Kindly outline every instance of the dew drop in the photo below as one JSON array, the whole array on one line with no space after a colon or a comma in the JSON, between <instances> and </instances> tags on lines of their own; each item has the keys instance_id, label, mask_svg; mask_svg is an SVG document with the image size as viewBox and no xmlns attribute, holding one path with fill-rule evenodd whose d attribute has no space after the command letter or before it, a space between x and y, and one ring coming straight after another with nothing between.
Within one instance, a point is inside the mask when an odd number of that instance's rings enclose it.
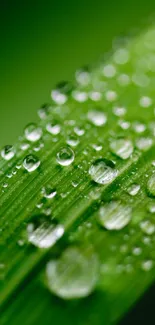
<instances>
[{"instance_id":1,"label":"dew drop","mask_svg":"<svg viewBox=\"0 0 155 325\"><path fill-rule=\"evenodd\" d=\"M47 131L51 134L56 135L60 133L61 129L61 127L57 121L53 120L52 122L47 123L46 128Z\"/></svg>"},{"instance_id":2,"label":"dew drop","mask_svg":"<svg viewBox=\"0 0 155 325\"><path fill-rule=\"evenodd\" d=\"M98 278L98 271L99 265L98 258L96 254L90 250L80 250L80 248L74 247L70 247L64 251L60 257L56 260L52 260L47 264L46 269L46 273L49 290L53 293L61 298L66 300L73 299L77 299L85 297L91 294L91 293L95 288Z\"/></svg>"},{"instance_id":3,"label":"dew drop","mask_svg":"<svg viewBox=\"0 0 155 325\"><path fill-rule=\"evenodd\" d=\"M70 93L72 88L70 84L67 82L62 82L57 85L56 89L52 90L51 95L52 98L55 103L56 101L56 103L61 105L62 104L66 103L67 99L68 101L68 96Z\"/></svg>"},{"instance_id":4,"label":"dew drop","mask_svg":"<svg viewBox=\"0 0 155 325\"><path fill-rule=\"evenodd\" d=\"M116 69L114 65L110 64L109 64L105 66L104 65L103 71L103 75L108 78L113 78L114 77L116 73Z\"/></svg>"},{"instance_id":5,"label":"dew drop","mask_svg":"<svg viewBox=\"0 0 155 325\"><path fill-rule=\"evenodd\" d=\"M138 193L140 189L140 185L138 184L133 184L129 187L128 192L131 196L134 196L138 194L136 193Z\"/></svg>"},{"instance_id":6,"label":"dew drop","mask_svg":"<svg viewBox=\"0 0 155 325\"><path fill-rule=\"evenodd\" d=\"M35 142L39 140L41 138L42 134L42 129L35 124L33 123L32 123L28 125L27 126L25 129L25 136L27 140L31 142Z\"/></svg>"},{"instance_id":7,"label":"dew drop","mask_svg":"<svg viewBox=\"0 0 155 325\"><path fill-rule=\"evenodd\" d=\"M144 96L142 97L141 97L139 102L140 106L146 108L150 106L151 106L152 102L152 99L150 97Z\"/></svg>"},{"instance_id":8,"label":"dew drop","mask_svg":"<svg viewBox=\"0 0 155 325\"><path fill-rule=\"evenodd\" d=\"M2 158L8 161L12 159L15 155L15 148L11 145L7 145L1 150L1 154Z\"/></svg>"},{"instance_id":9,"label":"dew drop","mask_svg":"<svg viewBox=\"0 0 155 325\"><path fill-rule=\"evenodd\" d=\"M42 120L47 118L49 114L50 108L51 108L48 104L44 104L43 107L42 105L38 111L38 114L40 118L41 120L42 118Z\"/></svg>"},{"instance_id":10,"label":"dew drop","mask_svg":"<svg viewBox=\"0 0 155 325\"><path fill-rule=\"evenodd\" d=\"M72 93L73 98L78 102L82 103L86 101L87 101L88 97L88 94L86 92L78 90L74 90Z\"/></svg>"},{"instance_id":11,"label":"dew drop","mask_svg":"<svg viewBox=\"0 0 155 325\"><path fill-rule=\"evenodd\" d=\"M143 271L150 271L152 269L153 265L153 261L151 260L146 260L148 261L143 261L141 266Z\"/></svg>"},{"instance_id":12,"label":"dew drop","mask_svg":"<svg viewBox=\"0 0 155 325\"><path fill-rule=\"evenodd\" d=\"M155 196L155 174L153 174L149 179L147 183L147 189L150 195Z\"/></svg>"},{"instance_id":13,"label":"dew drop","mask_svg":"<svg viewBox=\"0 0 155 325\"><path fill-rule=\"evenodd\" d=\"M27 229L28 241L35 246L39 248L47 248L51 247L63 236L64 232L64 227L61 225L56 225L51 222L48 218L43 215L39 215L38 217L37 215L33 222L28 224Z\"/></svg>"},{"instance_id":14,"label":"dew drop","mask_svg":"<svg viewBox=\"0 0 155 325\"><path fill-rule=\"evenodd\" d=\"M117 64L122 65L126 64L128 62L129 58L129 54L128 50L124 48L125 49L121 48L123 49L118 49L114 54L114 60Z\"/></svg>"},{"instance_id":15,"label":"dew drop","mask_svg":"<svg viewBox=\"0 0 155 325\"><path fill-rule=\"evenodd\" d=\"M149 212L151 213L155 213L155 203L151 203L147 205L149 206L147 207Z\"/></svg>"},{"instance_id":16,"label":"dew drop","mask_svg":"<svg viewBox=\"0 0 155 325\"><path fill-rule=\"evenodd\" d=\"M61 148L59 152L58 152L56 157L58 164L62 165L63 166L69 166L74 160L75 156L73 150L69 147L64 147L62 148Z\"/></svg>"},{"instance_id":17,"label":"dew drop","mask_svg":"<svg viewBox=\"0 0 155 325\"><path fill-rule=\"evenodd\" d=\"M112 102L116 100L117 98L117 93L114 91L110 90L106 92L105 96L107 100L107 101Z\"/></svg>"},{"instance_id":18,"label":"dew drop","mask_svg":"<svg viewBox=\"0 0 155 325\"><path fill-rule=\"evenodd\" d=\"M133 151L133 145L131 141L127 139L123 139L121 138L122 139L113 140L110 144L110 148L112 152L113 153L119 157L123 159L128 159L131 155Z\"/></svg>"},{"instance_id":19,"label":"dew drop","mask_svg":"<svg viewBox=\"0 0 155 325\"><path fill-rule=\"evenodd\" d=\"M79 143L79 139L75 136L77 135L71 134L68 136L66 143L67 141L67 144L71 146L72 147L76 147Z\"/></svg>"},{"instance_id":20,"label":"dew drop","mask_svg":"<svg viewBox=\"0 0 155 325\"><path fill-rule=\"evenodd\" d=\"M145 138L143 137L136 140L136 147L140 150L145 152L146 151L150 149L153 143L153 140L150 138Z\"/></svg>"},{"instance_id":21,"label":"dew drop","mask_svg":"<svg viewBox=\"0 0 155 325\"><path fill-rule=\"evenodd\" d=\"M132 214L132 208L124 204L119 201L112 201L110 202L105 204L105 205L101 207L99 211L98 220L101 226L102 226L108 230L118 230L122 229L129 224Z\"/></svg>"},{"instance_id":22,"label":"dew drop","mask_svg":"<svg viewBox=\"0 0 155 325\"><path fill-rule=\"evenodd\" d=\"M113 167L115 166L113 162L109 160L105 159L98 159L93 163L89 169L89 175L91 176L92 180L99 184L103 184L102 185L111 183L116 177L118 175L118 171Z\"/></svg>"},{"instance_id":23,"label":"dew drop","mask_svg":"<svg viewBox=\"0 0 155 325\"><path fill-rule=\"evenodd\" d=\"M24 159L23 163L23 167L29 172L32 172L36 170L40 165L40 159L39 161L38 157L35 156L30 154L31 155L27 155Z\"/></svg>"},{"instance_id":24,"label":"dew drop","mask_svg":"<svg viewBox=\"0 0 155 325\"><path fill-rule=\"evenodd\" d=\"M145 220L140 223L140 227L143 232L144 233L148 235L152 235L155 231L155 226L150 222L152 221L146 220Z\"/></svg>"},{"instance_id":25,"label":"dew drop","mask_svg":"<svg viewBox=\"0 0 155 325\"><path fill-rule=\"evenodd\" d=\"M57 193L56 189L51 188L50 186L47 186L42 189L42 193L45 198L51 199L55 197Z\"/></svg>"},{"instance_id":26,"label":"dew drop","mask_svg":"<svg viewBox=\"0 0 155 325\"><path fill-rule=\"evenodd\" d=\"M88 112L88 120L92 122L95 126L102 126L106 124L107 120L107 118L104 112L97 110L92 110Z\"/></svg>"}]
</instances>

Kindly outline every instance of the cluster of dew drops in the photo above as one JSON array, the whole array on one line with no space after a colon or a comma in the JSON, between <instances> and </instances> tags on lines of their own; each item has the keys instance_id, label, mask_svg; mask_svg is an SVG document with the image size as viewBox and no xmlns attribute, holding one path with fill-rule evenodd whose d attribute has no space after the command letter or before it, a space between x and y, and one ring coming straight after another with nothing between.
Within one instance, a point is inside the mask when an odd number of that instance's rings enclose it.
<instances>
[{"instance_id":1,"label":"cluster of dew drops","mask_svg":"<svg viewBox=\"0 0 155 325\"><path fill-rule=\"evenodd\" d=\"M89 143L90 151L85 147L81 153L91 160L87 165L86 173L89 180L97 185L99 189L112 183L120 173L122 168L135 161L153 147L155 134L155 121L146 122L140 117L151 111L155 118L154 102L149 92L152 82L152 75L155 70L154 50L151 46L151 36L146 34L143 46L145 51L141 57L141 44L137 45L136 50L132 53L128 45L121 48L114 48L110 63L102 63L92 71L88 68L81 69L76 72L76 87L72 86L66 82L61 83L51 93L52 105L44 105L37 111L41 121L39 125L32 123L25 128L23 137L20 142L20 150L10 145L5 146L1 151L1 157L10 164L15 156L22 157L22 162L17 164L13 171L7 174L8 179L12 177L16 172L22 168L28 173L38 172L42 162L37 153L44 148L44 142L50 138L53 145L62 137L65 142L58 150L55 156L55 162L63 168L68 168L76 163L76 150L86 137L88 132L92 132L91 137L94 143ZM49 290L63 299L74 299L88 296L96 287L98 281L100 265L97 253L91 247L79 247L72 245L63 252L59 258L48 262L46 268L46 276ZM51 247L63 236L65 229L64 225L51 221L51 209L34 218L27 226L27 236L30 243L41 249L46 249ZM126 202L116 199L102 204L98 210L97 221L100 228L110 231L118 232L126 227L132 220L132 207ZM153 199L155 195L155 161L152 161L150 167L151 173L146 174L146 191L152 199L148 204L147 210L152 216L155 212L155 203ZM127 97L132 88L137 97L133 102L137 107L139 119L135 113L136 119L130 119L128 113L128 106L122 103L120 99L122 93L126 92ZM150 245L151 241L150 237L155 233L155 225L149 218L140 222L140 228L144 235L143 241L145 245ZM125 190L132 199L142 191L139 183L134 182ZM42 188L42 195L48 200L53 200L57 195L57 189L50 187ZM151 259L144 259L141 264L141 270L146 271L151 270L155 261ZM79 110L81 116L76 119L65 119L70 112L70 106ZM142 255L142 248L137 246L133 248L132 255L137 256ZM104 135L108 122L110 131L106 144L100 135ZM125 252L127 246L120 246L120 252ZM4 192L8 186L7 181L3 185ZM78 183L72 181L72 187L77 187ZM117 270L122 271L122 265L117 265ZM107 268L103 264L103 271L105 274ZM124 240L128 239L129 235L125 233ZM70 132L64 133L64 126ZM26 151L30 151L28 155L22 156ZM132 265L127 264L129 272ZM103 149L108 146L108 153ZM81 107L85 107L83 115ZM128 71L128 65L133 67ZM36 206L41 209L41 203ZM20 240L18 245L24 244Z\"/></svg>"}]
</instances>

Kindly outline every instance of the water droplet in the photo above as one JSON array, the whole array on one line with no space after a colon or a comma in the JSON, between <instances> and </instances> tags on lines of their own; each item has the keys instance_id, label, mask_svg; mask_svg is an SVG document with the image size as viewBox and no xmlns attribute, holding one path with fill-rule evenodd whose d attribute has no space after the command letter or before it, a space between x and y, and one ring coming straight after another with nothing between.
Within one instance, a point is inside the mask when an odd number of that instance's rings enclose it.
<instances>
[{"instance_id":1,"label":"water droplet","mask_svg":"<svg viewBox=\"0 0 155 325\"><path fill-rule=\"evenodd\" d=\"M62 82L57 85L56 89L52 90L51 95L52 98L56 103L61 105L62 104L66 103L67 100L72 88L70 84L67 82Z\"/></svg>"},{"instance_id":2,"label":"water droplet","mask_svg":"<svg viewBox=\"0 0 155 325\"><path fill-rule=\"evenodd\" d=\"M51 108L50 105L46 104L45 104L38 110L38 114L40 118L41 119L46 119L48 117L50 109Z\"/></svg>"},{"instance_id":3,"label":"water droplet","mask_svg":"<svg viewBox=\"0 0 155 325\"><path fill-rule=\"evenodd\" d=\"M89 91L89 97L91 100L96 102L101 100L102 96L103 95L99 92L95 91L91 91L90 93Z\"/></svg>"},{"instance_id":4,"label":"water droplet","mask_svg":"<svg viewBox=\"0 0 155 325\"><path fill-rule=\"evenodd\" d=\"M129 187L128 192L131 196L134 196L138 194L136 193L138 193L140 189L140 185L138 184L133 184Z\"/></svg>"},{"instance_id":5,"label":"water droplet","mask_svg":"<svg viewBox=\"0 0 155 325\"><path fill-rule=\"evenodd\" d=\"M145 152L146 151L150 149L153 143L153 140L150 138L145 138L143 137L136 140L136 147L140 150Z\"/></svg>"},{"instance_id":6,"label":"water droplet","mask_svg":"<svg viewBox=\"0 0 155 325\"><path fill-rule=\"evenodd\" d=\"M117 80L120 86L124 86L124 87L129 85L130 81L130 80L129 76L125 74L122 74L118 76Z\"/></svg>"},{"instance_id":7,"label":"water droplet","mask_svg":"<svg viewBox=\"0 0 155 325\"><path fill-rule=\"evenodd\" d=\"M140 106L146 108L152 105L152 99L150 97L144 96L142 97L141 97L139 102Z\"/></svg>"},{"instance_id":8,"label":"water droplet","mask_svg":"<svg viewBox=\"0 0 155 325\"><path fill-rule=\"evenodd\" d=\"M74 134L70 134L68 137L66 143L67 141L67 144L73 147L75 147L79 144L79 140Z\"/></svg>"},{"instance_id":9,"label":"water droplet","mask_svg":"<svg viewBox=\"0 0 155 325\"><path fill-rule=\"evenodd\" d=\"M87 101L88 97L88 94L86 92L78 90L74 90L72 93L73 98L78 102L82 103L86 101Z\"/></svg>"},{"instance_id":10,"label":"water droplet","mask_svg":"<svg viewBox=\"0 0 155 325\"><path fill-rule=\"evenodd\" d=\"M139 247L134 247L132 253L133 251L133 255L137 256L141 255L142 251L143 250Z\"/></svg>"},{"instance_id":11,"label":"water droplet","mask_svg":"<svg viewBox=\"0 0 155 325\"><path fill-rule=\"evenodd\" d=\"M60 165L65 166L69 166L74 160L74 156L75 158L73 150L69 147L63 147L65 148L61 148L59 152L57 154L57 161Z\"/></svg>"},{"instance_id":12,"label":"water droplet","mask_svg":"<svg viewBox=\"0 0 155 325\"><path fill-rule=\"evenodd\" d=\"M64 232L64 227L61 225L56 225L52 223L53 222L43 215L40 215L35 217L33 222L28 224L27 229L28 241L35 246L39 248L47 248L51 247L63 236Z\"/></svg>"},{"instance_id":13,"label":"water droplet","mask_svg":"<svg viewBox=\"0 0 155 325\"><path fill-rule=\"evenodd\" d=\"M120 120L119 119L118 124L123 130L125 130L129 129L130 125L130 122L122 120Z\"/></svg>"},{"instance_id":14,"label":"water droplet","mask_svg":"<svg viewBox=\"0 0 155 325\"><path fill-rule=\"evenodd\" d=\"M43 194L45 198L51 199L55 197L57 193L57 191L49 186L47 186L43 188L42 191Z\"/></svg>"},{"instance_id":15,"label":"water droplet","mask_svg":"<svg viewBox=\"0 0 155 325\"><path fill-rule=\"evenodd\" d=\"M59 134L61 130L61 126L59 124L56 120L54 120L50 122L46 125L46 130L51 134L55 135Z\"/></svg>"},{"instance_id":16,"label":"water droplet","mask_svg":"<svg viewBox=\"0 0 155 325\"><path fill-rule=\"evenodd\" d=\"M127 139L125 139L119 138L121 139L113 140L110 144L110 148L112 152L113 153L119 157L123 159L128 159L131 155L133 151L133 145L131 141Z\"/></svg>"},{"instance_id":17,"label":"water droplet","mask_svg":"<svg viewBox=\"0 0 155 325\"><path fill-rule=\"evenodd\" d=\"M151 194L153 196L155 196L155 174L153 174L149 179L147 183L147 189L150 195Z\"/></svg>"},{"instance_id":18,"label":"water droplet","mask_svg":"<svg viewBox=\"0 0 155 325\"><path fill-rule=\"evenodd\" d=\"M1 154L2 158L8 161L12 159L15 155L15 148L11 145L7 145L1 150Z\"/></svg>"},{"instance_id":19,"label":"water droplet","mask_svg":"<svg viewBox=\"0 0 155 325\"><path fill-rule=\"evenodd\" d=\"M88 117L89 121L90 121L96 126L101 126L105 125L106 121L107 123L107 118L104 112L97 110L92 110L88 112Z\"/></svg>"},{"instance_id":20,"label":"water droplet","mask_svg":"<svg viewBox=\"0 0 155 325\"><path fill-rule=\"evenodd\" d=\"M129 58L129 53L127 49L123 48L122 49L118 49L114 54L114 60L117 64L122 65L126 64L128 62Z\"/></svg>"},{"instance_id":21,"label":"water droplet","mask_svg":"<svg viewBox=\"0 0 155 325\"><path fill-rule=\"evenodd\" d=\"M113 111L115 115L121 117L119 116L124 116L126 113L126 108L124 107L114 107Z\"/></svg>"},{"instance_id":22,"label":"water droplet","mask_svg":"<svg viewBox=\"0 0 155 325\"><path fill-rule=\"evenodd\" d=\"M84 135L85 131L82 127L77 126L74 128L74 132L79 136L80 136Z\"/></svg>"},{"instance_id":23,"label":"water droplet","mask_svg":"<svg viewBox=\"0 0 155 325\"><path fill-rule=\"evenodd\" d=\"M51 292L60 297L67 300L72 299L77 299L88 296L95 288L98 278L98 271L99 265L98 258L96 254L90 250L80 250L80 248L72 247L67 248L62 254L59 259L51 261L47 264L46 269L46 274L47 278L48 286Z\"/></svg>"},{"instance_id":24,"label":"water droplet","mask_svg":"<svg viewBox=\"0 0 155 325\"><path fill-rule=\"evenodd\" d=\"M27 126L25 129L25 136L28 141L35 142L39 140L41 138L42 134L42 129L35 124L33 123L32 123L28 125Z\"/></svg>"},{"instance_id":25,"label":"water droplet","mask_svg":"<svg viewBox=\"0 0 155 325\"><path fill-rule=\"evenodd\" d=\"M155 203L149 203L148 206L148 211L151 213L155 213Z\"/></svg>"},{"instance_id":26,"label":"water droplet","mask_svg":"<svg viewBox=\"0 0 155 325\"><path fill-rule=\"evenodd\" d=\"M152 269L153 265L153 261L152 260L148 260L141 263L143 264L141 265L143 270L146 271L150 271Z\"/></svg>"},{"instance_id":27,"label":"water droplet","mask_svg":"<svg viewBox=\"0 0 155 325\"><path fill-rule=\"evenodd\" d=\"M150 222L152 221L146 220L145 220L140 223L140 227L143 232L144 233L148 235L152 235L155 231L155 226Z\"/></svg>"},{"instance_id":28,"label":"water droplet","mask_svg":"<svg viewBox=\"0 0 155 325\"><path fill-rule=\"evenodd\" d=\"M100 144L92 144L93 149L97 151L101 151L102 149L102 145Z\"/></svg>"},{"instance_id":29,"label":"water droplet","mask_svg":"<svg viewBox=\"0 0 155 325\"><path fill-rule=\"evenodd\" d=\"M112 102L116 100L117 98L117 93L114 91L110 90L106 92L105 96L107 100L107 101Z\"/></svg>"},{"instance_id":30,"label":"water droplet","mask_svg":"<svg viewBox=\"0 0 155 325\"><path fill-rule=\"evenodd\" d=\"M99 211L98 220L101 225L108 230L118 230L122 229L129 224L132 215L132 211L131 207L124 204L119 201L112 201L110 202L105 204L105 205L101 207Z\"/></svg>"},{"instance_id":31,"label":"water droplet","mask_svg":"<svg viewBox=\"0 0 155 325\"><path fill-rule=\"evenodd\" d=\"M99 184L103 184L102 185L111 183L116 177L118 175L118 171L113 167L115 166L113 162L109 160L105 159L98 159L93 163L89 169L89 173L93 181L94 181Z\"/></svg>"},{"instance_id":32,"label":"water droplet","mask_svg":"<svg viewBox=\"0 0 155 325\"><path fill-rule=\"evenodd\" d=\"M103 67L103 75L108 78L113 78L114 77L116 73L116 69L114 65L110 64L109 64Z\"/></svg>"},{"instance_id":33,"label":"water droplet","mask_svg":"<svg viewBox=\"0 0 155 325\"><path fill-rule=\"evenodd\" d=\"M81 69L76 72L76 78L77 82L83 86L87 86L90 82L90 73L87 67L82 69Z\"/></svg>"},{"instance_id":34,"label":"water droplet","mask_svg":"<svg viewBox=\"0 0 155 325\"><path fill-rule=\"evenodd\" d=\"M136 133L143 133L146 129L146 125L138 121L135 121L133 124L133 128Z\"/></svg>"},{"instance_id":35,"label":"water droplet","mask_svg":"<svg viewBox=\"0 0 155 325\"><path fill-rule=\"evenodd\" d=\"M36 170L40 165L40 159L39 161L38 157L35 156L30 154L31 155L27 155L24 159L23 163L23 167L29 172L32 172Z\"/></svg>"}]
</instances>

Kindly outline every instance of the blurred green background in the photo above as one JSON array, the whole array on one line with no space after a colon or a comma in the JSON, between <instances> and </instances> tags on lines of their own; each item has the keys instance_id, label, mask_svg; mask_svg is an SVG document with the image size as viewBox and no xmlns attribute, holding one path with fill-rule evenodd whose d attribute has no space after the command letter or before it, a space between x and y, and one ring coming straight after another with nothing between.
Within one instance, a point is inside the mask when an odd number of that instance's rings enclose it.
<instances>
[{"instance_id":1,"label":"blurred green background","mask_svg":"<svg viewBox=\"0 0 155 325\"><path fill-rule=\"evenodd\" d=\"M37 114L36 113L41 104L49 101L51 88L58 82L62 80L72 80L76 69L84 65L96 61L103 53L111 48L114 37L126 34L135 27L142 29L147 19L155 10L155 2L151 0L145 1L106 1L102 0L90 1L81 0L75 1L32 1L13 1L1 0L0 7L0 33L1 43L0 54L0 146L14 143L26 124L36 120Z\"/></svg>"}]
</instances>

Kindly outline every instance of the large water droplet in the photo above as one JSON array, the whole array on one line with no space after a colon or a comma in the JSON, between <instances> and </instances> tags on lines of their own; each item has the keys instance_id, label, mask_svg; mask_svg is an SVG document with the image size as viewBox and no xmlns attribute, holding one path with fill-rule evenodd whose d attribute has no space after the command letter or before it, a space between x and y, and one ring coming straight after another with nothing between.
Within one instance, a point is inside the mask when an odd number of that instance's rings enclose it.
<instances>
[{"instance_id":1,"label":"large water droplet","mask_svg":"<svg viewBox=\"0 0 155 325\"><path fill-rule=\"evenodd\" d=\"M142 137L142 138L137 139L136 142L136 147L140 150L145 152L146 151L150 149L153 143L153 140L152 139L147 137L147 138Z\"/></svg>"},{"instance_id":2,"label":"large water droplet","mask_svg":"<svg viewBox=\"0 0 155 325\"><path fill-rule=\"evenodd\" d=\"M131 155L133 151L133 145L131 141L127 139L116 139L118 140L113 140L110 144L110 148L112 152L113 153L119 157L123 159L128 159Z\"/></svg>"},{"instance_id":3,"label":"large water droplet","mask_svg":"<svg viewBox=\"0 0 155 325\"><path fill-rule=\"evenodd\" d=\"M45 198L51 199L55 197L57 193L56 189L51 188L50 186L47 186L43 188L42 191L43 194Z\"/></svg>"},{"instance_id":4,"label":"large water droplet","mask_svg":"<svg viewBox=\"0 0 155 325\"><path fill-rule=\"evenodd\" d=\"M30 155L32 154L28 155L24 158L23 165L23 166L28 172L32 172L36 170L40 165L40 160L34 155Z\"/></svg>"},{"instance_id":5,"label":"large water droplet","mask_svg":"<svg viewBox=\"0 0 155 325\"><path fill-rule=\"evenodd\" d=\"M1 150L1 154L2 158L8 161L12 159L15 155L15 148L11 145L7 145Z\"/></svg>"},{"instance_id":6,"label":"large water droplet","mask_svg":"<svg viewBox=\"0 0 155 325\"><path fill-rule=\"evenodd\" d=\"M153 174L149 179L147 183L147 189L150 195L151 194L153 196L155 196L155 174Z\"/></svg>"},{"instance_id":7,"label":"large water droplet","mask_svg":"<svg viewBox=\"0 0 155 325\"><path fill-rule=\"evenodd\" d=\"M64 227L61 225L56 225L52 223L53 222L43 215L40 215L35 217L33 222L28 224L27 231L28 237L28 241L34 245L35 246L41 248L47 248L51 247L63 236L64 232Z\"/></svg>"},{"instance_id":8,"label":"large water droplet","mask_svg":"<svg viewBox=\"0 0 155 325\"><path fill-rule=\"evenodd\" d=\"M25 129L25 136L28 141L35 142L39 140L41 138L42 134L42 129L35 124L33 123L32 123L28 125L27 126Z\"/></svg>"},{"instance_id":9,"label":"large water droplet","mask_svg":"<svg viewBox=\"0 0 155 325\"><path fill-rule=\"evenodd\" d=\"M130 222L132 214L132 210L131 207L126 205L127 204L122 203L119 201L112 201L108 203L101 207L99 211L98 220L101 225L108 230L119 230L125 227Z\"/></svg>"},{"instance_id":10,"label":"large water droplet","mask_svg":"<svg viewBox=\"0 0 155 325\"><path fill-rule=\"evenodd\" d=\"M104 112L97 110L92 110L88 112L88 119L96 126L102 126L107 122L107 118Z\"/></svg>"},{"instance_id":11,"label":"large water droplet","mask_svg":"<svg viewBox=\"0 0 155 325\"><path fill-rule=\"evenodd\" d=\"M96 285L98 278L98 271L99 265L98 258L96 254L90 250L86 250L75 247L70 247L63 252L59 259L51 261L47 264L46 270L46 274L49 288L51 292L60 297L66 300L73 299L77 299L88 296L94 289Z\"/></svg>"},{"instance_id":12,"label":"large water droplet","mask_svg":"<svg viewBox=\"0 0 155 325\"><path fill-rule=\"evenodd\" d=\"M108 184L112 182L115 178L117 176L118 172L114 167L115 166L113 162L109 160L105 159L98 159L93 163L89 169L89 173L93 181L94 180L96 183L101 184Z\"/></svg>"},{"instance_id":13,"label":"large water droplet","mask_svg":"<svg viewBox=\"0 0 155 325\"><path fill-rule=\"evenodd\" d=\"M57 158L56 158L58 163L63 166L69 166L74 160L74 156L75 158L73 150L69 147L64 147L62 148L61 148L59 152L57 154Z\"/></svg>"}]
</instances>

